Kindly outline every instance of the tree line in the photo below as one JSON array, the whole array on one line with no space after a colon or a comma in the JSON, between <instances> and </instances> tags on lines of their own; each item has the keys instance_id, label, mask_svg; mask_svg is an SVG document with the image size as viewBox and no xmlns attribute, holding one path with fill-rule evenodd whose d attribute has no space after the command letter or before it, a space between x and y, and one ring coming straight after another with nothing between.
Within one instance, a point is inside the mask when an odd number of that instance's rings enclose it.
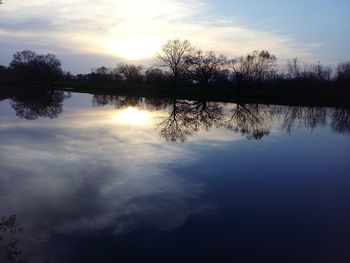
<instances>
[{"instance_id":1,"label":"tree line","mask_svg":"<svg viewBox=\"0 0 350 263\"><path fill-rule=\"evenodd\" d=\"M223 55L218 55L213 51L206 52L193 46L188 40L175 40L171 40L164 44L156 58L156 63L151 67L147 69L140 65L135 65L123 63L119 64L114 68L108 68L103 66L92 70L90 74L76 76L77 79L134 83L168 84L179 85L216 86L230 86L234 85L240 87L254 83L269 83L279 81L296 81L303 82L307 81L328 82L333 81L350 82L350 62L345 62L340 64L334 69L329 66L324 66L319 62L315 64L303 64L296 58L288 61L285 70L278 70L277 61L276 56L265 50L260 51L256 50L244 56L239 56L235 58L231 59Z\"/></svg>"},{"instance_id":2,"label":"tree line","mask_svg":"<svg viewBox=\"0 0 350 263\"><path fill-rule=\"evenodd\" d=\"M329 66L325 66L320 63L312 64L303 64L296 57L288 62L284 71L278 68L276 56L265 50L260 51L256 50L244 56L229 58L223 55L218 55L213 51L204 51L195 47L187 40L174 39L165 43L156 57L154 65L148 68L141 65L136 65L125 63L120 63L114 68L102 66L94 69L88 74L80 74L74 75L62 70L60 61L54 54L39 55L32 51L28 50L16 52L8 67L0 66L0 83L13 82L53 82L58 80L124 83L137 83L182 86L190 85L206 87L225 86L235 86L239 88L253 84L283 82L326 82L350 83L350 62L341 63L334 69Z\"/></svg>"}]
</instances>

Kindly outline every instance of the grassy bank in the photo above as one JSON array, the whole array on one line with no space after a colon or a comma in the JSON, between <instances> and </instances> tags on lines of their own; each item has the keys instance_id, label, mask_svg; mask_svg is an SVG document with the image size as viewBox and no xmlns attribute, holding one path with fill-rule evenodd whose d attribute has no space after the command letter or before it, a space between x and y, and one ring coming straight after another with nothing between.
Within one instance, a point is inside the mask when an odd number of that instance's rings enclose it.
<instances>
[{"instance_id":1,"label":"grassy bank","mask_svg":"<svg viewBox=\"0 0 350 263\"><path fill-rule=\"evenodd\" d=\"M334 84L325 86L315 86L295 83L295 85L265 85L245 87L239 89L236 87L214 87L180 86L176 87L164 85L163 86L146 84L136 84L97 82L55 82L56 89L74 92L94 94L106 94L110 95L148 97L161 98L197 100L217 101L228 102L237 102L275 104L289 105L324 106L350 106L350 87L338 86Z\"/></svg>"}]
</instances>

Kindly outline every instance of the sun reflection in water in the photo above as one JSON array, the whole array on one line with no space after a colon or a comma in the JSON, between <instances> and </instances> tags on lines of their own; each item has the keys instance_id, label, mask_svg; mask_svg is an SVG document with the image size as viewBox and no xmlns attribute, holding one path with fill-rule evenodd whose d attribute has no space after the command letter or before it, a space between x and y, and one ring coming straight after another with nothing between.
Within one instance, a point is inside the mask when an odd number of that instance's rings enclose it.
<instances>
[{"instance_id":1,"label":"sun reflection in water","mask_svg":"<svg viewBox=\"0 0 350 263\"><path fill-rule=\"evenodd\" d=\"M117 112L115 119L117 123L127 125L144 125L150 122L151 118L150 113L146 111L140 110L138 108L132 107L128 107L124 109Z\"/></svg>"}]
</instances>

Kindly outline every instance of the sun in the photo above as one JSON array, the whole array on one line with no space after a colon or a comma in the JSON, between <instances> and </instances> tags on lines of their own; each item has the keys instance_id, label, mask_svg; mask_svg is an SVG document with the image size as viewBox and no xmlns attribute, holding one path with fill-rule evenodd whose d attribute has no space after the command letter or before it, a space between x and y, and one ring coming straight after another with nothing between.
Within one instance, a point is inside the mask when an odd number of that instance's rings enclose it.
<instances>
[{"instance_id":1,"label":"sun","mask_svg":"<svg viewBox=\"0 0 350 263\"><path fill-rule=\"evenodd\" d=\"M159 47L162 41L156 38L136 36L131 36L118 39L108 40L106 43L108 53L112 53L117 55L128 60L139 60L149 58L153 58L158 51Z\"/></svg>"},{"instance_id":2,"label":"sun","mask_svg":"<svg viewBox=\"0 0 350 263\"><path fill-rule=\"evenodd\" d=\"M120 124L127 125L144 125L150 122L151 118L150 114L146 111L140 110L134 107L129 107L122 110L118 111L115 117L115 121Z\"/></svg>"}]
</instances>

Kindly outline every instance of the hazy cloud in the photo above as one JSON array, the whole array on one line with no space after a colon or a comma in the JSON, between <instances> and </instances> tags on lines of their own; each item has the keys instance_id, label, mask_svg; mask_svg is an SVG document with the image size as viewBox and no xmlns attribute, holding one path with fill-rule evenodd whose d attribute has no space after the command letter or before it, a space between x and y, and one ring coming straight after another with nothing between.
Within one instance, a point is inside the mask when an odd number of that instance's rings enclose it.
<instances>
[{"instance_id":1,"label":"hazy cloud","mask_svg":"<svg viewBox=\"0 0 350 263\"><path fill-rule=\"evenodd\" d=\"M12 0L1 6L0 36L1 40L0 63L7 64L13 51L13 46L24 48L31 47L39 52L52 52L69 58L63 60L64 68L76 71L86 71L95 66L93 56L109 57L115 59L128 59L148 62L159 49L162 43L168 39L177 38L187 38L200 47L206 49L210 49L231 56L248 52L257 49L268 49L282 58L295 56L304 57L310 56L315 45L307 45L298 43L288 36L277 35L268 31L263 32L248 28L231 19L219 18L211 13L210 2L202 0L191 0L187 1L177 0L102 0L97 3L80 0L60 1L49 0L45 1L35 0L25 2L17 0ZM88 61L81 66L73 65L77 54L84 54Z\"/></svg>"}]
</instances>

